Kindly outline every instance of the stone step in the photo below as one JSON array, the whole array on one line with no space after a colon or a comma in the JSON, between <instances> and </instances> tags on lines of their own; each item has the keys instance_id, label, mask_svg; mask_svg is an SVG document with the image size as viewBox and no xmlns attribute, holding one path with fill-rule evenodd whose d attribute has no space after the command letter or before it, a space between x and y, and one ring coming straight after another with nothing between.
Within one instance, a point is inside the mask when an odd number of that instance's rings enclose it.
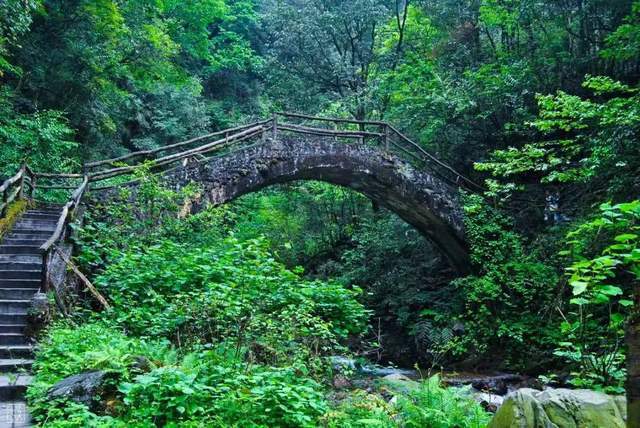
<instances>
[{"instance_id":1,"label":"stone step","mask_svg":"<svg viewBox=\"0 0 640 428\"><path fill-rule=\"evenodd\" d=\"M33 356L33 348L28 345L6 345L4 346L0 346L0 359L30 358Z\"/></svg>"},{"instance_id":2,"label":"stone step","mask_svg":"<svg viewBox=\"0 0 640 428\"><path fill-rule=\"evenodd\" d=\"M26 324L0 324L0 334L5 333L20 333L20 334L24 333L26 328Z\"/></svg>"},{"instance_id":3,"label":"stone step","mask_svg":"<svg viewBox=\"0 0 640 428\"><path fill-rule=\"evenodd\" d=\"M27 388L32 383L32 376L21 374L9 375L0 376L0 401L6 401L15 400L23 398Z\"/></svg>"},{"instance_id":4,"label":"stone step","mask_svg":"<svg viewBox=\"0 0 640 428\"><path fill-rule=\"evenodd\" d=\"M11 401L0 402L0 428L25 428L34 426L31 418L25 400L13 400Z\"/></svg>"},{"instance_id":5,"label":"stone step","mask_svg":"<svg viewBox=\"0 0 640 428\"><path fill-rule=\"evenodd\" d=\"M7 300L0 300L0 314L22 314L27 315L31 302L29 299L9 299Z\"/></svg>"},{"instance_id":6,"label":"stone step","mask_svg":"<svg viewBox=\"0 0 640 428\"><path fill-rule=\"evenodd\" d=\"M0 262L12 262L35 263L42 263L42 255L18 254L19 255L13 254L0 254Z\"/></svg>"},{"instance_id":7,"label":"stone step","mask_svg":"<svg viewBox=\"0 0 640 428\"><path fill-rule=\"evenodd\" d=\"M59 211L63 209L64 205L65 204L57 203L47 203L41 202L43 203L38 203L34 209L37 210L57 210Z\"/></svg>"},{"instance_id":8,"label":"stone step","mask_svg":"<svg viewBox=\"0 0 640 428\"><path fill-rule=\"evenodd\" d=\"M27 314L4 313L0 313L0 325L20 325L22 326L27 324Z\"/></svg>"},{"instance_id":9,"label":"stone step","mask_svg":"<svg viewBox=\"0 0 640 428\"><path fill-rule=\"evenodd\" d=\"M33 209L29 209L26 213L59 213L61 212L63 207L62 206L58 207L53 207L41 206Z\"/></svg>"},{"instance_id":10,"label":"stone step","mask_svg":"<svg viewBox=\"0 0 640 428\"><path fill-rule=\"evenodd\" d=\"M33 255L37 255L41 254L40 245L0 245L0 254L5 254L16 255L20 254Z\"/></svg>"},{"instance_id":11,"label":"stone step","mask_svg":"<svg viewBox=\"0 0 640 428\"><path fill-rule=\"evenodd\" d=\"M60 213L52 211L51 212L41 211L27 211L21 218L21 219L49 221L57 222L60 216Z\"/></svg>"},{"instance_id":12,"label":"stone step","mask_svg":"<svg viewBox=\"0 0 640 428\"><path fill-rule=\"evenodd\" d=\"M28 237L30 238L5 238L2 243L3 245L16 246L14 245L32 246L39 247L46 242L47 238L43 237L39 238Z\"/></svg>"},{"instance_id":13,"label":"stone step","mask_svg":"<svg viewBox=\"0 0 640 428\"><path fill-rule=\"evenodd\" d=\"M9 280L17 279L36 280L40 279L41 275L41 270L35 269L33 270L0 270L0 280L5 279L11 279Z\"/></svg>"},{"instance_id":14,"label":"stone step","mask_svg":"<svg viewBox=\"0 0 640 428\"><path fill-rule=\"evenodd\" d=\"M17 358L19 359L0 359L0 373L4 373L23 370L30 370L33 363L33 359L23 359Z\"/></svg>"},{"instance_id":15,"label":"stone step","mask_svg":"<svg viewBox=\"0 0 640 428\"><path fill-rule=\"evenodd\" d=\"M0 333L0 346L11 345L28 345L28 338L24 334L18 333Z\"/></svg>"},{"instance_id":16,"label":"stone step","mask_svg":"<svg viewBox=\"0 0 640 428\"><path fill-rule=\"evenodd\" d=\"M29 220L30 219L24 220L21 219L15 223L13 230L22 230L26 229L37 230L55 230L57 222L53 221Z\"/></svg>"},{"instance_id":17,"label":"stone step","mask_svg":"<svg viewBox=\"0 0 640 428\"><path fill-rule=\"evenodd\" d=\"M45 231L41 231L33 230L27 233L16 233L15 229L5 236L5 239L38 239L47 240L51 236L53 232Z\"/></svg>"},{"instance_id":18,"label":"stone step","mask_svg":"<svg viewBox=\"0 0 640 428\"><path fill-rule=\"evenodd\" d=\"M18 299L23 300L23 299L30 300L38 290L37 288L0 288L0 300Z\"/></svg>"},{"instance_id":19,"label":"stone step","mask_svg":"<svg viewBox=\"0 0 640 428\"><path fill-rule=\"evenodd\" d=\"M52 234L55 230L56 225L55 224L39 227L24 226L16 224L12 229L10 233L23 234Z\"/></svg>"},{"instance_id":20,"label":"stone step","mask_svg":"<svg viewBox=\"0 0 640 428\"><path fill-rule=\"evenodd\" d=\"M37 257L38 260L30 261L19 261L7 259L0 258L0 271L18 271L29 272L36 271L41 272L42 266L42 257Z\"/></svg>"},{"instance_id":21,"label":"stone step","mask_svg":"<svg viewBox=\"0 0 640 428\"><path fill-rule=\"evenodd\" d=\"M27 288L35 290L39 289L41 284L41 279L0 279L0 288L7 288L11 289L18 288Z\"/></svg>"}]
</instances>

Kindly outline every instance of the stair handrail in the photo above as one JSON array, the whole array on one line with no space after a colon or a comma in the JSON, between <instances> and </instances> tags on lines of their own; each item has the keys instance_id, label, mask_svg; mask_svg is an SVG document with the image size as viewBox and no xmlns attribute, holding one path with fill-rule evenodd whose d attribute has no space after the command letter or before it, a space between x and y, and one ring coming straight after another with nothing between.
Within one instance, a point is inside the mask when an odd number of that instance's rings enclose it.
<instances>
[{"instance_id":1,"label":"stair handrail","mask_svg":"<svg viewBox=\"0 0 640 428\"><path fill-rule=\"evenodd\" d=\"M211 142L201 146L181 152L152 160L152 166L156 167L168 165L194 156L211 152L219 149L227 145L237 143L264 133L267 129L262 125L257 125L231 135L225 135L225 138ZM123 166L97 172L88 175L91 181L100 181L133 172L140 167L140 164Z\"/></svg>"},{"instance_id":2,"label":"stair handrail","mask_svg":"<svg viewBox=\"0 0 640 428\"><path fill-rule=\"evenodd\" d=\"M432 154L423 147L412 140L397 128L386 121L325 117L289 112L275 112L271 119L263 120L240 126L219 131L178 143L151 150L138 151L120 157L93 162L84 165L85 172L89 175L91 183L131 173L140 167L140 162L89 173L85 171L99 166L111 164L142 156L147 157L170 150L182 147L217 136L224 135L224 139L206 143L202 145L158 158L152 159L153 168L175 163L180 160L199 156L204 159L203 154L218 150L232 144L247 140L258 135L265 135L267 130L272 130L274 140L279 131L338 138L354 138L361 142L371 141L389 151L394 148L400 151L402 158L406 156L431 165L433 173L452 186L461 187L473 193L481 194L485 191L483 187ZM334 129L308 126L278 121L278 117L334 123ZM339 124L359 125L360 130L338 129ZM96 188L95 190L106 190L120 185ZM374 126L375 131L367 130ZM133 180L124 184L132 183L137 180ZM83 176L76 173L75 177Z\"/></svg>"},{"instance_id":3,"label":"stair handrail","mask_svg":"<svg viewBox=\"0 0 640 428\"><path fill-rule=\"evenodd\" d=\"M194 143L222 135L228 136L229 135L269 123L272 119L258 121L247 124L218 131L177 143L160 147L155 149L136 151L119 157L91 162L84 165L85 171L104 165L113 164L117 162L123 162L132 158L139 157L147 157L166 151L190 145Z\"/></svg>"},{"instance_id":4,"label":"stair handrail","mask_svg":"<svg viewBox=\"0 0 640 428\"><path fill-rule=\"evenodd\" d=\"M89 185L90 177L85 174L82 184L74 191L69 200L64 206L60 215L55 229L53 233L44 244L40 247L43 262L41 282L41 291L46 293L49 289L49 263L54 245L59 241L63 241L65 237L65 233L70 223L73 219L77 209Z\"/></svg>"},{"instance_id":5,"label":"stair handrail","mask_svg":"<svg viewBox=\"0 0 640 428\"><path fill-rule=\"evenodd\" d=\"M352 124L361 126L360 131L316 128L289 124L280 124L279 128L296 132L309 133L320 135L355 136L372 137L383 146L385 150L389 151L391 145L398 148L405 154L425 161L453 176L453 180L441 171L436 171L439 177L453 185L462 187L474 193L484 193L486 189L432 154L420 145L415 142L393 125L386 121L339 118L317 116L288 112L277 112L276 115L288 118L325 122L337 124ZM368 126L378 127L379 132L369 132L364 129ZM392 135L397 136L401 141L393 141ZM417 150L418 154L412 152L406 148Z\"/></svg>"},{"instance_id":6,"label":"stair handrail","mask_svg":"<svg viewBox=\"0 0 640 428\"><path fill-rule=\"evenodd\" d=\"M25 187L30 187L30 196L32 199L35 189L35 175L25 162L16 174L3 182L0 186L0 194L2 194L2 200L0 204L0 217L6 216L8 207L17 199L24 199Z\"/></svg>"}]
</instances>

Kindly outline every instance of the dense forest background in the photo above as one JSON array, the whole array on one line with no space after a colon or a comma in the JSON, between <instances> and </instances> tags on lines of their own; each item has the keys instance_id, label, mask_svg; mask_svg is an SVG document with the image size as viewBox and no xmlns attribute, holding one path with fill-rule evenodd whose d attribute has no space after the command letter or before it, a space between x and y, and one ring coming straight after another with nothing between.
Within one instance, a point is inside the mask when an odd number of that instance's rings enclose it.
<instances>
[{"instance_id":1,"label":"dense forest background","mask_svg":"<svg viewBox=\"0 0 640 428\"><path fill-rule=\"evenodd\" d=\"M394 215L349 190L314 182L289 184L249 195L216 212L240 242L262 236L271 252L290 269L303 266L307 280L333 280L362 288L362 301L372 312L358 354L387 364L514 370L621 393L624 380L624 326L632 305L631 291L640 278L638 236L640 181L640 2L628 0L201 0L7 0L0 3L0 174L9 175L25 160L39 171L80 171L83 162L165 145L281 111L391 121L426 149L487 187L482 195L463 195L474 274L458 279L434 246ZM84 266L97 272L105 265L105 254L85 254Z\"/></svg>"}]
</instances>

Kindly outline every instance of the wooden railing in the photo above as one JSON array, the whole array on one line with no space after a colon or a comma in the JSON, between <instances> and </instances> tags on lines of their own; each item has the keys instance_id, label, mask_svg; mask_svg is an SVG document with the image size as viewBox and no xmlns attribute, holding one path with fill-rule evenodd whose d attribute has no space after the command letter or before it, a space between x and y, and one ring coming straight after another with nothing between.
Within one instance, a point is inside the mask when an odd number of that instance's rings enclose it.
<instances>
[{"instance_id":1,"label":"wooden railing","mask_svg":"<svg viewBox=\"0 0 640 428\"><path fill-rule=\"evenodd\" d=\"M24 197L26 187L28 187L30 196L33 196L35 188L35 183L36 179L34 174L26 164L23 164L16 175L6 180L0 187L0 193L2 196L2 201L0 204L0 217L5 217L7 214L7 210L12 203Z\"/></svg>"},{"instance_id":2,"label":"wooden railing","mask_svg":"<svg viewBox=\"0 0 640 428\"><path fill-rule=\"evenodd\" d=\"M324 135L342 137L357 137L363 142L367 141L372 142L387 152L391 152L412 163L418 163L418 167L426 168L443 180L457 187L462 187L473 193L484 193L484 188L450 166L440 160L388 122L339 118L331 118L314 116L296 113L280 112L275 115L288 119L292 119L309 123L323 123L332 125L330 129L311 126L284 124L278 125L278 129L289 130L298 133L306 133L316 135ZM340 126L357 126L359 130L339 130Z\"/></svg>"},{"instance_id":3,"label":"wooden railing","mask_svg":"<svg viewBox=\"0 0 640 428\"><path fill-rule=\"evenodd\" d=\"M193 159L200 162L206 159L205 155L235 146L242 142L260 137L263 141L269 137L277 139L279 133L291 133L324 137L332 137L338 140L355 140L361 143L373 144L386 151L391 152L421 168L427 168L441 179L454 186L462 187L476 194L485 191L482 187L437 158L392 125L383 121L375 121L320 117L296 113L278 112L271 119L255 122L245 125L216 132L182 142L154 149L135 152L115 158L84 164L84 170L92 183L132 173L139 168L142 162L149 161L152 169L158 169L182 161ZM93 190L105 190L124 185L136 183L137 179L122 183L93 188ZM111 168L99 169L106 166Z\"/></svg>"},{"instance_id":4,"label":"wooden railing","mask_svg":"<svg viewBox=\"0 0 640 428\"><path fill-rule=\"evenodd\" d=\"M51 236L40 248L43 262L42 269L42 291L45 292L49 291L49 287L50 281L49 274L51 258L54 248L58 243L63 242L67 235L69 224L75 217L76 211L89 185L89 177L85 175L81 185L74 191L69 200L63 207L55 229Z\"/></svg>"}]
</instances>

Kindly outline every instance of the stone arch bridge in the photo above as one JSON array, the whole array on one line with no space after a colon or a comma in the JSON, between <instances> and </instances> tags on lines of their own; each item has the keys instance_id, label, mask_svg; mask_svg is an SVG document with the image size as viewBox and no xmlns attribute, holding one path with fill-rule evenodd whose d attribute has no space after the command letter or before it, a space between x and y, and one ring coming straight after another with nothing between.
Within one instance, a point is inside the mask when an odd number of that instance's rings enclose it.
<instances>
[{"instance_id":1,"label":"stone arch bridge","mask_svg":"<svg viewBox=\"0 0 640 428\"><path fill-rule=\"evenodd\" d=\"M120 175L130 174L140 162L140 158L152 160L153 164L175 188L194 182L200 183L208 201L213 204L223 204L245 194L259 190L270 185L297 180L317 180L347 187L359 192L398 215L438 246L458 271L466 272L469 267L459 192L460 187L478 191L478 186L427 152L391 125L385 122L322 118L296 114L282 113L268 120L212 134L158 149L134 153L118 158L86 164L85 173L91 183L105 182ZM110 190L117 187L112 185L92 185L93 190ZM128 162L128 166L105 169L119 162ZM161 153L170 153L162 158L156 156Z\"/></svg>"},{"instance_id":2,"label":"stone arch bridge","mask_svg":"<svg viewBox=\"0 0 640 428\"><path fill-rule=\"evenodd\" d=\"M268 138L263 142L222 155L200 161L190 162L167 174L166 179L177 187L193 182L199 183L204 190L208 202L218 206L245 194L254 192L270 185L299 180L316 180L346 187L361 193L373 201L395 213L436 244L458 270L464 271L469 267L462 216L457 189L428 171L420 170L397 156L373 146L358 142L344 143L325 136L282 135L276 139Z\"/></svg>"}]
</instances>

